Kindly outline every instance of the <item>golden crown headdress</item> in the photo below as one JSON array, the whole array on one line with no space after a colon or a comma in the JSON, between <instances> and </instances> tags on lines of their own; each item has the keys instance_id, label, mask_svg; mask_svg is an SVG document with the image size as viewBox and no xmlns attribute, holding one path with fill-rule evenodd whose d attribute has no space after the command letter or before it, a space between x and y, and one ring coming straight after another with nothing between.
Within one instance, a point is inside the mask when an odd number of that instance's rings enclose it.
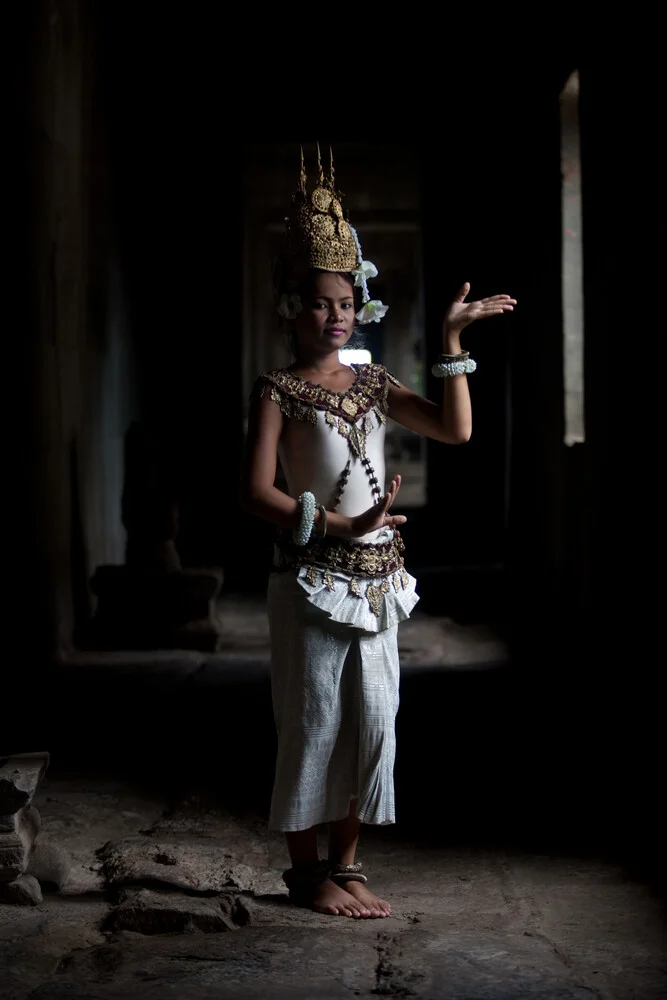
<instances>
[{"instance_id":1,"label":"golden crown headdress","mask_svg":"<svg viewBox=\"0 0 667 1000\"><path fill-rule=\"evenodd\" d=\"M317 148L318 180L312 192L308 192L304 155L301 148L301 165L298 189L292 197L289 213L285 220L286 230L281 265L283 279L289 275L295 282L300 274L311 268L334 272L352 273L356 285L362 288L362 309L355 315L359 323L378 322L389 308L376 299L371 302L366 279L377 276L377 270L371 262L364 261L358 236L344 216L340 194L335 187L333 157L331 149L329 175L325 178L318 142ZM300 305L296 296L284 290L277 310L286 318L293 318Z\"/></svg>"}]
</instances>

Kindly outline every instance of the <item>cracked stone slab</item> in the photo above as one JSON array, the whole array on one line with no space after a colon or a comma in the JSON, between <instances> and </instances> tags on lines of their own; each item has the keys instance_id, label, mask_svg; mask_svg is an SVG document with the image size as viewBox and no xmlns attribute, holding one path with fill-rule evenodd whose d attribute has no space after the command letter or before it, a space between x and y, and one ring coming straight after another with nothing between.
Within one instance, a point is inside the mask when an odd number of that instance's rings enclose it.
<instances>
[{"instance_id":1,"label":"cracked stone slab","mask_svg":"<svg viewBox=\"0 0 667 1000\"><path fill-rule=\"evenodd\" d=\"M228 894L212 898L203 898L170 892L158 892L153 890L129 888L121 890L118 903L105 921L104 930L115 931L123 930L147 935L162 934L185 934L200 931L206 933L218 933L237 930L248 918L243 908L238 907L236 897Z\"/></svg>"},{"instance_id":2,"label":"cracked stone slab","mask_svg":"<svg viewBox=\"0 0 667 1000\"><path fill-rule=\"evenodd\" d=\"M451 1000L468 1000L472 997L487 997L491 1000L590 1000L598 994L594 988L584 982L548 942L520 933L512 934L432 933L416 928L407 933L381 933L378 938L375 994L402 996L441 996Z\"/></svg>"},{"instance_id":3,"label":"cracked stone slab","mask_svg":"<svg viewBox=\"0 0 667 1000\"><path fill-rule=\"evenodd\" d=\"M150 1000L239 1000L260 996L266 1000L313 1000L340 1000L351 996L467 1000L592 1000L601 993L590 984L579 981L576 974L544 943L518 935L437 934L411 930L396 933L380 931L374 921L350 921L342 926L333 922L325 928L248 929L233 935L193 935L162 939L125 935L116 943L120 951L112 979L93 973L85 955L76 956L65 977L54 978L31 994L31 1000ZM641 1000L658 1000L649 994Z\"/></svg>"},{"instance_id":4,"label":"cracked stone slab","mask_svg":"<svg viewBox=\"0 0 667 1000\"><path fill-rule=\"evenodd\" d=\"M37 788L50 762L49 754L44 752L25 754L19 754L0 759L0 816L4 825L0 829L5 829L11 815L17 812L30 804Z\"/></svg>"},{"instance_id":5,"label":"cracked stone slab","mask_svg":"<svg viewBox=\"0 0 667 1000\"><path fill-rule=\"evenodd\" d=\"M293 997L303 1000L348 1000L355 995L369 996L375 982L376 953L372 936L354 933L355 928L336 929L332 926L325 929L281 929L277 931L247 929L235 934L203 934L163 937L120 934L112 944L117 950L113 981L97 972L86 954L75 954L64 976L54 977L31 994L30 1000L149 1000L229 1000L261 997L265 1000L282 1000Z\"/></svg>"},{"instance_id":6,"label":"cracked stone slab","mask_svg":"<svg viewBox=\"0 0 667 1000\"><path fill-rule=\"evenodd\" d=\"M116 843L108 842L99 852L103 874L109 886L119 886L140 883L161 883L189 892L222 893L232 888L257 896L272 895L286 892L281 872L272 869L256 867L237 861L221 841L195 841L143 838L126 838Z\"/></svg>"}]
</instances>

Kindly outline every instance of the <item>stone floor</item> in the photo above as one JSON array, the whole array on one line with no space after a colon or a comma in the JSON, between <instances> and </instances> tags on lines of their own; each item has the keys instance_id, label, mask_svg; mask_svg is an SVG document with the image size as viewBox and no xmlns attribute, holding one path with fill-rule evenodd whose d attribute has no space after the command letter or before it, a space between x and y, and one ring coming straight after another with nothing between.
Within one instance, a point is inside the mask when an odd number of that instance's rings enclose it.
<instances>
[{"instance_id":1,"label":"stone floor","mask_svg":"<svg viewBox=\"0 0 667 1000\"><path fill-rule=\"evenodd\" d=\"M288 862L282 838L265 827L275 748L270 702L266 624L259 603L228 604L227 645L218 653L77 654L16 696L3 720L2 742L13 752L49 750L52 764L34 800L43 820L39 839L65 847L73 861L69 881L35 908L0 905L0 997L4 1000L200 1000L251 997L273 998L412 997L432 1000L655 1000L665 997L664 844L657 747L637 721L629 689L606 673L604 690L596 677L585 686L585 664L551 662L538 650L528 670L516 670L495 630L419 615L401 629L402 672L396 768L397 826L364 830L360 852L374 887L393 904L388 920L351 921L295 909L287 902L280 874Z\"/></svg>"},{"instance_id":2,"label":"stone floor","mask_svg":"<svg viewBox=\"0 0 667 1000\"><path fill-rule=\"evenodd\" d=\"M229 814L213 797L194 794L174 804L145 788L101 779L45 778L35 801L44 821L40 837L67 847L74 867L62 892L45 895L43 905L27 908L0 906L0 994L4 1000L123 1000L175 997L179 1000L246 997L279 998L408 997L459 1000L656 1000L665 996L663 915L660 902L646 885L615 862L569 853L543 853L491 844L431 844L407 838L398 827L365 832L362 855L374 887L393 904L390 919L356 921L298 910L287 903L280 875L288 862L281 836L268 833L261 816Z\"/></svg>"}]
</instances>

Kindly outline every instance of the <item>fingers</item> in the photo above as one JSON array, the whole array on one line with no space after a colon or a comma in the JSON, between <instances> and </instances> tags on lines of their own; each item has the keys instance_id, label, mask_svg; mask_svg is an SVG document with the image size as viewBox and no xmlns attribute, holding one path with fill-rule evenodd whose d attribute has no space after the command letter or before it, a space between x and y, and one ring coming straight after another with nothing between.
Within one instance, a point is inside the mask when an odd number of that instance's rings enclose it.
<instances>
[{"instance_id":1,"label":"fingers","mask_svg":"<svg viewBox=\"0 0 667 1000\"><path fill-rule=\"evenodd\" d=\"M490 316L500 315L514 310L514 306L508 302L490 302L483 306L478 314L480 319Z\"/></svg>"},{"instance_id":2,"label":"fingers","mask_svg":"<svg viewBox=\"0 0 667 1000\"><path fill-rule=\"evenodd\" d=\"M404 515L385 515L385 526L393 528L397 527L407 522L407 517Z\"/></svg>"},{"instance_id":3,"label":"fingers","mask_svg":"<svg viewBox=\"0 0 667 1000\"><path fill-rule=\"evenodd\" d=\"M515 305L517 304L517 300L512 298L508 295L497 295L488 297L478 300L483 304L501 302L507 302L508 304Z\"/></svg>"},{"instance_id":4,"label":"fingers","mask_svg":"<svg viewBox=\"0 0 667 1000\"><path fill-rule=\"evenodd\" d=\"M390 487L384 498L386 502L384 517L384 526L394 528L406 523L407 517L403 515L390 515L388 511L396 497L401 485L402 477L398 473L391 482Z\"/></svg>"},{"instance_id":5,"label":"fingers","mask_svg":"<svg viewBox=\"0 0 667 1000\"><path fill-rule=\"evenodd\" d=\"M455 298L455 302L463 302L468 294L470 290L470 282L465 282L461 287Z\"/></svg>"},{"instance_id":6,"label":"fingers","mask_svg":"<svg viewBox=\"0 0 667 1000\"><path fill-rule=\"evenodd\" d=\"M396 496L401 484L401 476L397 474L392 481L389 489L386 495L388 502L385 508L388 511L396 497Z\"/></svg>"},{"instance_id":7,"label":"fingers","mask_svg":"<svg viewBox=\"0 0 667 1000\"><path fill-rule=\"evenodd\" d=\"M388 510L396 496L401 483L401 476L397 475L392 480L388 490L378 501L378 506L384 506L385 510Z\"/></svg>"}]
</instances>

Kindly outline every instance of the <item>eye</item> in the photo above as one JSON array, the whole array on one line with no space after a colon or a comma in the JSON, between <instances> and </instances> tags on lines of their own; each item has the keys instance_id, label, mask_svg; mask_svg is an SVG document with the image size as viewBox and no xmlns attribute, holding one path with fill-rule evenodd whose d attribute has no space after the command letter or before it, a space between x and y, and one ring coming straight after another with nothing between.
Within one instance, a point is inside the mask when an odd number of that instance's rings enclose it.
<instances>
[{"instance_id":1,"label":"eye","mask_svg":"<svg viewBox=\"0 0 667 1000\"><path fill-rule=\"evenodd\" d=\"M353 308L353 303L349 302L345 303L343 303L342 308L347 309Z\"/></svg>"}]
</instances>

